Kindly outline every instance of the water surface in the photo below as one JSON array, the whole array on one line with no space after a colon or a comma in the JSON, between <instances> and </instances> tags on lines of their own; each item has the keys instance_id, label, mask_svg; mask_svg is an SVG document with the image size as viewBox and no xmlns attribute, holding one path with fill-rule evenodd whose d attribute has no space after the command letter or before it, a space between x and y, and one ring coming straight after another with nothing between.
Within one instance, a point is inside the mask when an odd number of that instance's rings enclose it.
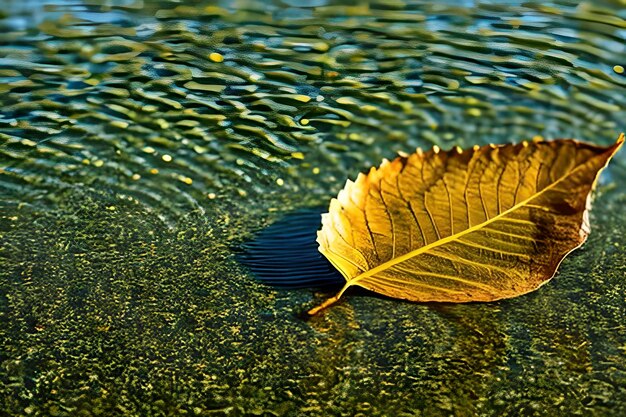
<instances>
[{"instance_id":1,"label":"water surface","mask_svg":"<svg viewBox=\"0 0 626 417\"><path fill-rule=\"evenodd\" d=\"M533 294L492 304L422 305L352 293L326 313L305 322L300 315L327 295L309 290L277 291L259 284L235 258L236 249L257 231L295 209L325 205L349 177L398 153L420 147L516 142L526 139L570 137L607 145L626 129L626 9L623 2L420 1L338 2L324 1L231 2L115 1L7 1L0 8L0 404L5 415L429 415L581 415L620 416L626 414L626 264L623 253L626 242L626 153L619 154L603 175L596 194L589 242L564 261L555 279Z\"/></svg>"}]
</instances>

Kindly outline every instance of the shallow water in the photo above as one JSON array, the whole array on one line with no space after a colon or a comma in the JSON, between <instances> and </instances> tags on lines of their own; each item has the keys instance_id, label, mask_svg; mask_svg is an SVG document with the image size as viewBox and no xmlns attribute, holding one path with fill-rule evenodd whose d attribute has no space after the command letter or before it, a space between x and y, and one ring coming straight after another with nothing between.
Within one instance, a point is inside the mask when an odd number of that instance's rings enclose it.
<instances>
[{"instance_id":1,"label":"shallow water","mask_svg":"<svg viewBox=\"0 0 626 417\"><path fill-rule=\"evenodd\" d=\"M591 217L592 233L587 244L564 261L556 278L533 294L497 303L462 305L419 305L354 292L321 316L305 321L299 315L326 295L308 290L277 291L259 284L235 258L235 252L254 232L298 208L325 205L350 176L398 153L420 147L515 142L534 137L572 137L601 144L612 143L626 126L626 27L624 2L418 2L384 1L341 6L332 1L226 2L54 1L43 7L39 1L7 1L0 8L0 406L6 415L447 415L626 415L626 261L622 253L626 243L626 152L619 153L601 179Z\"/></svg>"}]
</instances>

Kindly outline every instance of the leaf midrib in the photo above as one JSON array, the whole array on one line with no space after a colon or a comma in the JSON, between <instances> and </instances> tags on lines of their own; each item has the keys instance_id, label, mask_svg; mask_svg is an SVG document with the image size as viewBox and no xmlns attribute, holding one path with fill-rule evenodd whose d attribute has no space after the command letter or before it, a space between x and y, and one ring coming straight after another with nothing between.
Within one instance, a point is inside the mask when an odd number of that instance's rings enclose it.
<instances>
[{"instance_id":1,"label":"leaf midrib","mask_svg":"<svg viewBox=\"0 0 626 417\"><path fill-rule=\"evenodd\" d=\"M482 228L498 220L524 206L534 199L540 196L547 191L553 188L579 170L585 167L602 154L598 154L593 157L583 164L578 166L560 178L533 195L503 212L481 223L464 230L460 232L438 240L434 242L400 256L392 259L355 277L351 280L347 281L346 287L353 285L361 280L385 270L414 257L427 252L432 249L454 241L465 235L469 234ZM600 169L596 175L599 175Z\"/></svg>"}]
</instances>

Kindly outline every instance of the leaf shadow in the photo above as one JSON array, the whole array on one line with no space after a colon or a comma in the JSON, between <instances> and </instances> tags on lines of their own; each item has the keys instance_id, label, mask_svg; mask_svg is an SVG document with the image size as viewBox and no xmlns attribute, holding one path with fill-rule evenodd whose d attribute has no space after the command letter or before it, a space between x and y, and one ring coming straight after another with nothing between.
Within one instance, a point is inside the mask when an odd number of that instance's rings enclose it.
<instances>
[{"instance_id":1,"label":"leaf shadow","mask_svg":"<svg viewBox=\"0 0 626 417\"><path fill-rule=\"evenodd\" d=\"M333 290L341 287L345 282L344 278L318 250L317 237L316 231L321 228L321 215L327 209L319 207L296 210L287 214L282 218L259 232L252 239L241 246L241 252L237 254L237 260L248 267L259 281L276 288L291 289L303 288Z\"/></svg>"}]
</instances>

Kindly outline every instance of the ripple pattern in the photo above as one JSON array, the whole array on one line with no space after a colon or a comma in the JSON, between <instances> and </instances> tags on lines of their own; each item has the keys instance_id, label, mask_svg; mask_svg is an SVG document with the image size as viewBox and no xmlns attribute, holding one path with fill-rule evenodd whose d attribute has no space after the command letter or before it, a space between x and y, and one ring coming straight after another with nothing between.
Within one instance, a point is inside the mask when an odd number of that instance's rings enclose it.
<instances>
[{"instance_id":1,"label":"ripple pattern","mask_svg":"<svg viewBox=\"0 0 626 417\"><path fill-rule=\"evenodd\" d=\"M516 141L534 136L571 137L606 143L626 128L624 104L626 81L626 12L615 3L566 3L557 9L535 2L449 2L445 3L376 1L366 5L348 6L322 1L287 7L281 3L247 2L245 9L211 3L187 6L165 0L140 9L131 2L117 2L113 7L95 2L59 3L0 19L0 183L9 199L32 201L48 187L88 185L131 197L173 220L181 210L207 205L208 197L259 197L286 179L289 187L303 187L303 181L336 185L347 173L377 163L379 159L420 146L467 146L474 143Z\"/></svg>"}]
</instances>

